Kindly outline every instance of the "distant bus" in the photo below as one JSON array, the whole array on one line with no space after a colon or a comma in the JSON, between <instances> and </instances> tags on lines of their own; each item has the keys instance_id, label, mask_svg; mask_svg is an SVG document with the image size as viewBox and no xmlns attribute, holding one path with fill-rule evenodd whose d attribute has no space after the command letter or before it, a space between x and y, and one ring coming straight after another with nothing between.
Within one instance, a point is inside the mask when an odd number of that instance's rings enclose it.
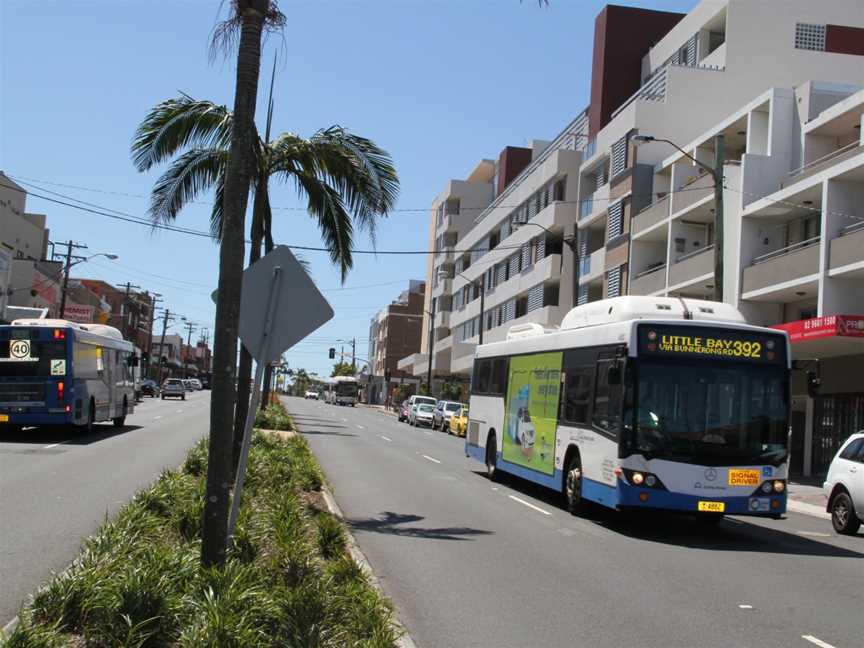
<instances>
[{"instance_id":1,"label":"distant bus","mask_svg":"<svg viewBox=\"0 0 864 648\"><path fill-rule=\"evenodd\" d=\"M108 326L79 324L57 319L26 319L13 321L11 325L0 326L0 429L53 425L73 425L85 431L91 430L94 423L111 420L115 426L122 427L128 414L134 412L135 398L134 370L136 363L133 345L125 340L117 329Z\"/></svg>"},{"instance_id":2,"label":"distant bus","mask_svg":"<svg viewBox=\"0 0 864 648\"><path fill-rule=\"evenodd\" d=\"M359 389L359 382L354 376L338 376L329 379L325 385L325 402L330 404L355 406L357 400Z\"/></svg>"},{"instance_id":3,"label":"distant bus","mask_svg":"<svg viewBox=\"0 0 864 648\"><path fill-rule=\"evenodd\" d=\"M687 299L632 296L598 301L570 310L559 329L549 331L534 323L512 326L506 340L476 347L465 453L485 463L490 476L504 471L561 492L570 512L579 513L589 501L614 509L660 509L689 512L715 522L726 514L780 517L786 510L791 361L787 334L776 330L747 325L737 309L721 303Z\"/></svg>"}]
</instances>

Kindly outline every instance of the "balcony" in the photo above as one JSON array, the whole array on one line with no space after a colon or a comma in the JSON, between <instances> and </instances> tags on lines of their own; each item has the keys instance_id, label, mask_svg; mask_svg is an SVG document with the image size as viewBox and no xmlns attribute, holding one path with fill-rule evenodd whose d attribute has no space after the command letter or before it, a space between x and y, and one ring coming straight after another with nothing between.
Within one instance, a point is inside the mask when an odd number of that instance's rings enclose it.
<instances>
[{"instance_id":1,"label":"balcony","mask_svg":"<svg viewBox=\"0 0 864 648\"><path fill-rule=\"evenodd\" d=\"M644 231L661 222L669 216L670 195L667 195L641 210L633 220L632 229L634 237Z\"/></svg>"},{"instance_id":2,"label":"balcony","mask_svg":"<svg viewBox=\"0 0 864 648\"><path fill-rule=\"evenodd\" d=\"M742 297L747 298L747 293L804 278L818 273L821 242L820 237L806 240L761 256L754 259L752 264L744 269L743 274Z\"/></svg>"},{"instance_id":3,"label":"balcony","mask_svg":"<svg viewBox=\"0 0 864 648\"><path fill-rule=\"evenodd\" d=\"M598 214L604 211L608 207L610 191L610 186L608 182L598 189L586 199L580 202L579 216L579 220L589 220Z\"/></svg>"},{"instance_id":4,"label":"balcony","mask_svg":"<svg viewBox=\"0 0 864 648\"><path fill-rule=\"evenodd\" d=\"M603 276L605 268L605 262L606 248L602 247L587 256L580 259L580 274L579 272L580 283L584 283Z\"/></svg>"},{"instance_id":5,"label":"balcony","mask_svg":"<svg viewBox=\"0 0 864 648\"><path fill-rule=\"evenodd\" d=\"M704 173L696 177L678 189L673 196L672 213L676 214L688 208L709 196L713 196L714 190L714 179L712 174Z\"/></svg>"},{"instance_id":6,"label":"balcony","mask_svg":"<svg viewBox=\"0 0 864 648\"><path fill-rule=\"evenodd\" d=\"M434 325L435 328L448 328L450 320L450 310L437 310L436 313Z\"/></svg>"},{"instance_id":7,"label":"balcony","mask_svg":"<svg viewBox=\"0 0 864 648\"><path fill-rule=\"evenodd\" d=\"M701 277L714 273L714 263L713 244L681 256L673 263L669 270L669 286L676 286L689 283Z\"/></svg>"},{"instance_id":8,"label":"balcony","mask_svg":"<svg viewBox=\"0 0 864 648\"><path fill-rule=\"evenodd\" d=\"M648 295L656 293L665 289L666 285L666 263L661 264L643 271L632 276L630 280L630 294L637 295Z\"/></svg>"},{"instance_id":9,"label":"balcony","mask_svg":"<svg viewBox=\"0 0 864 648\"><path fill-rule=\"evenodd\" d=\"M830 242L830 250L829 267L833 274L841 274L843 269L854 264L864 265L864 221L860 221L842 230L839 236ZM834 273L835 269L841 272Z\"/></svg>"},{"instance_id":10,"label":"balcony","mask_svg":"<svg viewBox=\"0 0 864 648\"><path fill-rule=\"evenodd\" d=\"M829 167L840 163L846 160L854 157L864 151L864 148L857 139L819 158L814 160L795 170L789 173L789 178L780 185L785 187L805 179Z\"/></svg>"}]
</instances>

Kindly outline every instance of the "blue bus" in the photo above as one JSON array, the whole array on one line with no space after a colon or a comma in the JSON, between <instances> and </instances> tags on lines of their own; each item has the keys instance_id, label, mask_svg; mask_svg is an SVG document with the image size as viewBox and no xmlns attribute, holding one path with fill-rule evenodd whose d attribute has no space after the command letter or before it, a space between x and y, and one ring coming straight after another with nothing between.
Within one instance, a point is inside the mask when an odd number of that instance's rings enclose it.
<instances>
[{"instance_id":1,"label":"blue bus","mask_svg":"<svg viewBox=\"0 0 864 648\"><path fill-rule=\"evenodd\" d=\"M125 340L117 329L108 326L80 324L58 319L23 319L0 327L0 430L42 426L70 425L89 432L95 422L110 421L119 428L125 425L126 415L133 413L135 401L134 367L137 361L133 345Z\"/></svg>"}]
</instances>

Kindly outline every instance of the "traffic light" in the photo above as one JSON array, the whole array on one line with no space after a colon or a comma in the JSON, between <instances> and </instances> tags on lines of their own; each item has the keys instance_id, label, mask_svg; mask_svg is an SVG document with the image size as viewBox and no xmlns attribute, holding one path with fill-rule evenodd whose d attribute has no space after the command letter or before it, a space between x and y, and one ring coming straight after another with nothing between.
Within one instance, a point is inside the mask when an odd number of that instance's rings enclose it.
<instances>
[{"instance_id":1,"label":"traffic light","mask_svg":"<svg viewBox=\"0 0 864 648\"><path fill-rule=\"evenodd\" d=\"M334 359L335 357L335 348L331 348L333 347L329 348L329 357L330 359Z\"/></svg>"},{"instance_id":2,"label":"traffic light","mask_svg":"<svg viewBox=\"0 0 864 648\"><path fill-rule=\"evenodd\" d=\"M819 389L821 385L821 380L815 371L806 371L807 387L807 393L810 398L816 398L819 394Z\"/></svg>"}]
</instances>

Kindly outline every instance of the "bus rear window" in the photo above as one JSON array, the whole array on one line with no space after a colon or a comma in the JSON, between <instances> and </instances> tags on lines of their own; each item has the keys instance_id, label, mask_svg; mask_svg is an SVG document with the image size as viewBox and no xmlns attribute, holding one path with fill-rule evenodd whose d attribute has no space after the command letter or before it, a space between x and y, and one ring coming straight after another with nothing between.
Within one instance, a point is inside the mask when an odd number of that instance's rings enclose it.
<instances>
[{"instance_id":1,"label":"bus rear window","mask_svg":"<svg viewBox=\"0 0 864 648\"><path fill-rule=\"evenodd\" d=\"M4 339L0 344L0 377L32 376L51 377L51 360L66 359L66 341L53 341L47 342L31 341L30 356L39 360L26 361L10 360L10 341Z\"/></svg>"}]
</instances>

